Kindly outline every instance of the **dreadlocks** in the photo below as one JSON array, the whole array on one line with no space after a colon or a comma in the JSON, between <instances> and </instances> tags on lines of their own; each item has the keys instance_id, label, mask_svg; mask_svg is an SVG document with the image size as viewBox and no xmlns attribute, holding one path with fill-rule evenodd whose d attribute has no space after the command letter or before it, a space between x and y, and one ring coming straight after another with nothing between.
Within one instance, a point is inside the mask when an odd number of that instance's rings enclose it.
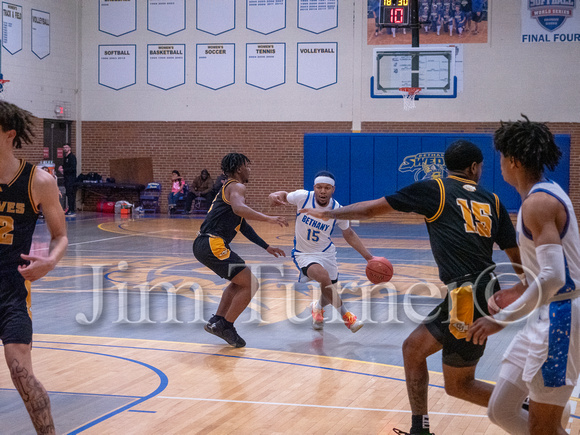
<instances>
[{"instance_id":1,"label":"dreadlocks","mask_svg":"<svg viewBox=\"0 0 580 435\"><path fill-rule=\"evenodd\" d=\"M554 141L553 135L545 123L531 122L528 117L522 114L523 120L512 122L501 122L501 127L495 131L494 137L495 149L499 151L506 157L512 157L519 161L524 167L538 175L543 174L545 167L550 170L554 170L558 163L562 153Z\"/></svg>"},{"instance_id":2,"label":"dreadlocks","mask_svg":"<svg viewBox=\"0 0 580 435\"><path fill-rule=\"evenodd\" d=\"M32 129L33 121L33 117L31 113L13 104L4 101L0 101L0 126L4 132L12 130L16 130L16 135L13 142L13 146L18 149L22 147L22 142L30 144L34 135Z\"/></svg>"},{"instance_id":3,"label":"dreadlocks","mask_svg":"<svg viewBox=\"0 0 580 435\"><path fill-rule=\"evenodd\" d=\"M243 154L239 153L230 153L223 157L221 164L221 168L224 173L229 176L234 176L238 168L246 164L246 163L250 163L250 159Z\"/></svg>"}]
</instances>

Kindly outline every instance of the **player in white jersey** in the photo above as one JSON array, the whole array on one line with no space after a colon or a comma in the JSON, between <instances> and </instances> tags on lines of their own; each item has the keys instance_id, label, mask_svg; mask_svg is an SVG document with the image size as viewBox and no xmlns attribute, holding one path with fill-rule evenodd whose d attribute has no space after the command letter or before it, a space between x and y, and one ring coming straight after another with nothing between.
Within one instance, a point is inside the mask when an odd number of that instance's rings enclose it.
<instances>
[{"instance_id":1,"label":"player in white jersey","mask_svg":"<svg viewBox=\"0 0 580 435\"><path fill-rule=\"evenodd\" d=\"M566 435L561 423L565 407L577 382L580 368L580 293L580 237L575 213L569 197L558 184L543 177L545 169L555 170L561 155L552 134L545 124L530 121L524 116L525 120L501 124L494 137L496 149L501 152L501 168L504 179L517 189L522 198L522 205L518 213L517 230L526 284L497 292L490 301L490 306L496 304L494 316L479 319L470 328L467 337L475 343L482 343L489 335L499 331L508 323L527 317L527 324L516 336L504 354L499 379L489 402L488 415L493 422L512 434ZM529 413L521 408L522 401L529 395Z\"/></svg>"},{"instance_id":2,"label":"player in white jersey","mask_svg":"<svg viewBox=\"0 0 580 435\"><path fill-rule=\"evenodd\" d=\"M331 234L335 226L339 227L346 242L350 245L368 261L372 256L350 225L348 220L327 219L327 220L313 218L303 213L297 213L295 229L294 248L292 252L293 259L300 272L300 281L314 280L320 283L321 291L321 298L311 304L314 329L322 329L324 316L323 306L332 304L341 314L346 326L354 333L362 327L363 323L353 314L346 309L334 285L338 280L338 269L336 257L336 249L331 239ZM292 192L279 191L270 194L269 198L274 205L295 205L298 210L305 208L313 208L325 210L330 210L340 207L337 201L332 198L335 188L335 178L330 172L322 171L315 176L313 191L299 190Z\"/></svg>"}]
</instances>

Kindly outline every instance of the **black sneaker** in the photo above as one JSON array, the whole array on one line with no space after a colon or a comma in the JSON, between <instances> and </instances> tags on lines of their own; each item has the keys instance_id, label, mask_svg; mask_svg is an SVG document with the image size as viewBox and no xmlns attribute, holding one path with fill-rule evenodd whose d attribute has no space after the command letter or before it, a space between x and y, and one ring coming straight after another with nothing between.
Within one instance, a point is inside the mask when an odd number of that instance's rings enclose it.
<instances>
[{"instance_id":1,"label":"black sneaker","mask_svg":"<svg viewBox=\"0 0 580 435\"><path fill-rule=\"evenodd\" d=\"M410 433L409 433L396 428L393 428L394 433L400 435L436 435L432 433L427 429L421 429L417 431L412 429Z\"/></svg>"},{"instance_id":2,"label":"black sneaker","mask_svg":"<svg viewBox=\"0 0 580 435\"><path fill-rule=\"evenodd\" d=\"M220 319L217 323L207 323L204 327L205 331L225 340L229 344L234 347L239 348L244 347L246 344L245 340L239 336L234 326L228 327L223 320Z\"/></svg>"}]
</instances>

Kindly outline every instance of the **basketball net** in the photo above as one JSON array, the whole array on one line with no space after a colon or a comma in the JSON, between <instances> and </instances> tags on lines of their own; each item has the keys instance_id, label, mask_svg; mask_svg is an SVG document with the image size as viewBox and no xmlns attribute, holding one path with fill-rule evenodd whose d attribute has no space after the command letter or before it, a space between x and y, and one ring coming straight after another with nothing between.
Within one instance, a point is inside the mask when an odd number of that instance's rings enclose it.
<instances>
[{"instance_id":1,"label":"basketball net","mask_svg":"<svg viewBox=\"0 0 580 435\"><path fill-rule=\"evenodd\" d=\"M416 97L422 89L418 87L403 87L405 88L399 88L399 90L404 93L402 94L404 106L403 107L405 111L409 111L415 109L416 105L415 103Z\"/></svg>"}]
</instances>

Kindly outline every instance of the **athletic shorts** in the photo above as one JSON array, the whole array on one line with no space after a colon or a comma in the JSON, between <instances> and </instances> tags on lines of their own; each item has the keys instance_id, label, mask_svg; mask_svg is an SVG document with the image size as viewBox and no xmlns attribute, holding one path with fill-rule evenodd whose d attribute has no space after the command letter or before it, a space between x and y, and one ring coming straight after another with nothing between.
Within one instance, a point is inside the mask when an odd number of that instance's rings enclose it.
<instances>
[{"instance_id":1,"label":"athletic shorts","mask_svg":"<svg viewBox=\"0 0 580 435\"><path fill-rule=\"evenodd\" d=\"M200 235L195 240L193 246L193 252L196 259L214 272L219 276L230 281L245 268L245 261L229 248L231 247L221 238L216 236Z\"/></svg>"},{"instance_id":2,"label":"athletic shorts","mask_svg":"<svg viewBox=\"0 0 580 435\"><path fill-rule=\"evenodd\" d=\"M16 269L15 271L0 271L0 338L4 345L12 343L25 344L30 344L32 341L32 323L30 309L30 282L24 279Z\"/></svg>"},{"instance_id":3,"label":"athletic shorts","mask_svg":"<svg viewBox=\"0 0 580 435\"><path fill-rule=\"evenodd\" d=\"M299 280L301 282L305 282L310 280L307 275L307 269L313 264L319 264L327 271L332 282L337 282L339 273L338 272L338 267L336 259L336 255L335 251L330 253L293 253L292 257L295 264L301 273Z\"/></svg>"},{"instance_id":4,"label":"athletic shorts","mask_svg":"<svg viewBox=\"0 0 580 435\"><path fill-rule=\"evenodd\" d=\"M453 367L468 367L475 366L485 351L485 344L477 345L465 340L468 327L477 319L488 315L487 302L488 297L499 290L499 284L495 277L487 273L480 278L476 275L462 280L462 284L454 283L448 284L448 294L445 300L429 314L424 324L435 339L442 344L442 359L444 364Z\"/></svg>"}]
</instances>

